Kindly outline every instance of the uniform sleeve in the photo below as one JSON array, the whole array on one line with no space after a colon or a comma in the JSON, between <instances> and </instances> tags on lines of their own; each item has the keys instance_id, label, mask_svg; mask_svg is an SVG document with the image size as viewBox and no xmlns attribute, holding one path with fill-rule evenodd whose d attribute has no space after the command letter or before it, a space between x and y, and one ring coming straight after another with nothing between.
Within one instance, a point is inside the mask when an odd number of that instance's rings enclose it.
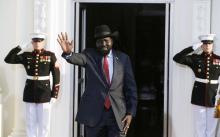
<instances>
[{"instance_id":1,"label":"uniform sleeve","mask_svg":"<svg viewBox=\"0 0 220 137\"><path fill-rule=\"evenodd\" d=\"M57 61L56 57L54 53L52 53L51 58L51 64L50 69L52 73L53 80L52 93L51 97L56 98L58 98L58 95L60 87L60 67L58 62Z\"/></svg>"},{"instance_id":2,"label":"uniform sleeve","mask_svg":"<svg viewBox=\"0 0 220 137\"><path fill-rule=\"evenodd\" d=\"M191 55L188 55L194 51L192 47L187 47L189 48L186 48L180 52L176 54L173 58L174 61L178 63L190 66L192 66L193 62L192 57Z\"/></svg>"},{"instance_id":3,"label":"uniform sleeve","mask_svg":"<svg viewBox=\"0 0 220 137\"><path fill-rule=\"evenodd\" d=\"M13 48L8 54L5 58L4 60L6 63L13 64L22 64L23 59L22 54L18 55L18 54L21 50L20 46L16 46L18 47Z\"/></svg>"},{"instance_id":4,"label":"uniform sleeve","mask_svg":"<svg viewBox=\"0 0 220 137\"><path fill-rule=\"evenodd\" d=\"M126 108L127 114L131 114L133 117L136 115L137 101L137 89L135 80L132 68L131 62L129 57L127 55L127 57L124 68L125 69L124 80L124 89L123 89L125 94L126 100Z\"/></svg>"}]
</instances>

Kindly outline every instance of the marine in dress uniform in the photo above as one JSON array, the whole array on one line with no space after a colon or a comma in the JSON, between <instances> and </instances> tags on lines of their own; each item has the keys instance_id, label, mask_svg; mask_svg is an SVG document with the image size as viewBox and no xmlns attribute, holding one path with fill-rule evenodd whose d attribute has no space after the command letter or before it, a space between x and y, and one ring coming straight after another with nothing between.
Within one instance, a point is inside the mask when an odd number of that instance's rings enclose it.
<instances>
[{"instance_id":1,"label":"marine in dress uniform","mask_svg":"<svg viewBox=\"0 0 220 137\"><path fill-rule=\"evenodd\" d=\"M180 52L176 54L173 58L174 61L181 64L189 66L191 68L195 75L195 80L192 92L191 101L191 102L193 106L193 114L195 130L195 137L216 137L216 134L217 120L214 116L215 98L217 93L218 87L219 84L218 79L220 75L220 56L217 55L213 53L213 43L215 35L213 34L206 34L208 35L203 35L199 36L199 40L200 39L202 43L196 44L190 47L186 48ZM201 54L197 54L193 53L195 49L201 47L203 51Z\"/></svg>"},{"instance_id":2,"label":"marine in dress uniform","mask_svg":"<svg viewBox=\"0 0 220 137\"><path fill-rule=\"evenodd\" d=\"M32 52L24 52L20 54L18 53L22 50L20 46L13 48L8 54L5 59L5 62L11 64L22 64L25 69L27 74L27 78L23 94L23 101L25 102L26 126L27 137L47 137L49 132L50 118L50 111L51 103L55 101L58 97L60 77L59 65L56 58L55 53L51 52L44 49L46 35L43 33L33 33L31 35L32 41L32 45L34 49ZM52 73L53 81L52 90L50 84L50 73Z\"/></svg>"}]
</instances>

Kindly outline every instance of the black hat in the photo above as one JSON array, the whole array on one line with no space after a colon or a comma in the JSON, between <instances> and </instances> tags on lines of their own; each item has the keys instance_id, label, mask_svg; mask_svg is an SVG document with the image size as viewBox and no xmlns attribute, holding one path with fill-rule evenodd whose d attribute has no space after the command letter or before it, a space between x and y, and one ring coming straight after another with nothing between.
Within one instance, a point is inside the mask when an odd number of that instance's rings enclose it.
<instances>
[{"instance_id":1,"label":"black hat","mask_svg":"<svg viewBox=\"0 0 220 137\"><path fill-rule=\"evenodd\" d=\"M110 37L117 37L118 35L118 31L116 31L112 33L108 25L98 25L100 26L96 26L94 36L97 40L99 38Z\"/></svg>"}]
</instances>

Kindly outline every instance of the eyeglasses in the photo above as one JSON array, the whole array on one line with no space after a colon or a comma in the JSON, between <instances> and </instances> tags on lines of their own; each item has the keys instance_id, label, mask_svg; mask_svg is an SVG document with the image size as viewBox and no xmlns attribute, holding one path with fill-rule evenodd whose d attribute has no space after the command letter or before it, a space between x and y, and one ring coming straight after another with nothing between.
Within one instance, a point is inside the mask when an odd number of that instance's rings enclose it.
<instances>
[{"instance_id":1,"label":"eyeglasses","mask_svg":"<svg viewBox=\"0 0 220 137\"><path fill-rule=\"evenodd\" d=\"M45 39L39 38L33 38L32 41L35 42L41 42Z\"/></svg>"}]
</instances>

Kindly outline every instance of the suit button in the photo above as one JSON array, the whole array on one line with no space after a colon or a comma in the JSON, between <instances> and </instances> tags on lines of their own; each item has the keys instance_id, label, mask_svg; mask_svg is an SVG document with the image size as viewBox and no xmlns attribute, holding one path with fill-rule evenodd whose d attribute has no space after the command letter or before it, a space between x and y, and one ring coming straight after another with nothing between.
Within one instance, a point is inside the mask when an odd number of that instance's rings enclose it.
<instances>
[{"instance_id":1,"label":"suit button","mask_svg":"<svg viewBox=\"0 0 220 137\"><path fill-rule=\"evenodd\" d=\"M35 67L38 67L38 65L35 65Z\"/></svg>"},{"instance_id":2,"label":"suit button","mask_svg":"<svg viewBox=\"0 0 220 137\"><path fill-rule=\"evenodd\" d=\"M38 73L35 73L35 75L38 75Z\"/></svg>"},{"instance_id":3,"label":"suit button","mask_svg":"<svg viewBox=\"0 0 220 137\"><path fill-rule=\"evenodd\" d=\"M38 71L38 69L35 69L35 71Z\"/></svg>"},{"instance_id":4,"label":"suit button","mask_svg":"<svg viewBox=\"0 0 220 137\"><path fill-rule=\"evenodd\" d=\"M36 61L37 64L39 61Z\"/></svg>"},{"instance_id":5,"label":"suit button","mask_svg":"<svg viewBox=\"0 0 220 137\"><path fill-rule=\"evenodd\" d=\"M36 54L36 56L39 56L39 54Z\"/></svg>"}]
</instances>

